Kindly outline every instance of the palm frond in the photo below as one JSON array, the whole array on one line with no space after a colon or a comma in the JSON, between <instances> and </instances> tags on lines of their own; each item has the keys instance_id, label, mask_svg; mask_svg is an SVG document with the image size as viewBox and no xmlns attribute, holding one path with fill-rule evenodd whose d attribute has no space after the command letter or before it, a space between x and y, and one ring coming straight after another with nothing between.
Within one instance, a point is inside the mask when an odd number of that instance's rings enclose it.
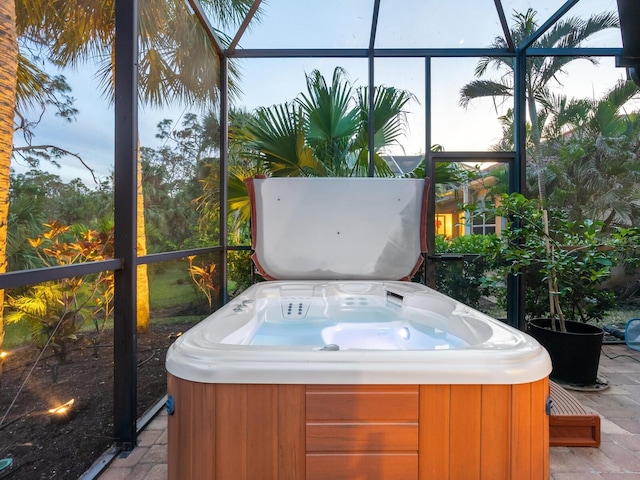
<instances>
[{"instance_id":1,"label":"palm frond","mask_svg":"<svg viewBox=\"0 0 640 480\"><path fill-rule=\"evenodd\" d=\"M463 86L460 92L460 98L459 103L462 107L467 108L470 101L477 98L496 97L509 97L513 95L513 90L512 86L494 81L488 80L474 80Z\"/></svg>"},{"instance_id":2,"label":"palm frond","mask_svg":"<svg viewBox=\"0 0 640 480\"><path fill-rule=\"evenodd\" d=\"M306 76L307 92L301 93L295 101L301 108L305 124L305 139L313 150L317 159L336 175L341 175L340 170L347 162L347 156L351 149L351 140L359 129L357 109L352 106L352 88L347 78L344 69L340 67L335 67L330 87L319 71L315 70Z\"/></svg>"},{"instance_id":3,"label":"palm frond","mask_svg":"<svg viewBox=\"0 0 640 480\"><path fill-rule=\"evenodd\" d=\"M216 18L218 23L231 27L237 27L242 23L253 4L255 0L202 0L203 5L205 10L209 12L213 18ZM249 24L249 28L256 24L261 22L262 18L262 10L258 9Z\"/></svg>"},{"instance_id":4,"label":"palm frond","mask_svg":"<svg viewBox=\"0 0 640 480\"><path fill-rule=\"evenodd\" d=\"M475 68L474 75L479 78L486 74L490 66L493 66L495 70L499 70L504 67L508 69L513 69L513 59L510 57L481 57ZM505 40L500 37L492 44L492 48L509 48Z\"/></svg>"},{"instance_id":5,"label":"palm frond","mask_svg":"<svg viewBox=\"0 0 640 480\"><path fill-rule=\"evenodd\" d=\"M375 88L373 113L374 121L374 147L376 151L381 148L398 142L399 137L406 131L407 125L405 107L412 100L416 100L415 96L409 92L391 87L380 86ZM354 149L368 149L369 116L368 93L368 88L364 87L358 91L357 100L361 127L357 137L354 142Z\"/></svg>"},{"instance_id":6,"label":"palm frond","mask_svg":"<svg viewBox=\"0 0 640 480\"><path fill-rule=\"evenodd\" d=\"M593 15L586 20L578 17L571 17L560 20L554 24L552 28L537 41L535 45L544 48L575 48L579 47L594 34L610 28L619 28L619 21L617 12L604 12L604 13Z\"/></svg>"},{"instance_id":7,"label":"palm frond","mask_svg":"<svg viewBox=\"0 0 640 480\"><path fill-rule=\"evenodd\" d=\"M343 69L337 67L334 71L331 87L327 85L323 76L316 70L306 76L307 84L307 93L301 93L296 102L303 110L307 117L306 134L307 138L311 144L333 141L352 137L357 130L357 111L350 107L352 92L352 87L344 77Z\"/></svg>"},{"instance_id":8,"label":"palm frond","mask_svg":"<svg viewBox=\"0 0 640 480\"><path fill-rule=\"evenodd\" d=\"M355 152L354 163L348 176L360 177L364 177L368 175L369 167L369 157L367 149L360 149ZM383 158L378 154L374 152L374 175L377 177L390 177L394 176L393 172L384 158Z\"/></svg>"},{"instance_id":9,"label":"palm frond","mask_svg":"<svg viewBox=\"0 0 640 480\"><path fill-rule=\"evenodd\" d=\"M49 99L48 91L45 87L51 80L48 74L42 70L33 62L22 54L18 52L18 66L16 84L16 109L24 115L27 110L32 110L37 109L46 104Z\"/></svg>"},{"instance_id":10,"label":"palm frond","mask_svg":"<svg viewBox=\"0 0 640 480\"><path fill-rule=\"evenodd\" d=\"M626 103L639 94L640 89L633 81L620 79L617 84L613 87L603 96L602 100L610 103L618 107L622 107Z\"/></svg>"},{"instance_id":11,"label":"palm frond","mask_svg":"<svg viewBox=\"0 0 640 480\"><path fill-rule=\"evenodd\" d=\"M305 136L304 121L300 109L293 104L286 103L266 108L262 107L257 110L253 119L246 125L247 140L246 144L247 148L260 152L263 160L269 167L270 172L277 176L295 176L306 175L309 168L321 175L324 170L322 164L318 161L310 148L305 144Z\"/></svg>"}]
</instances>

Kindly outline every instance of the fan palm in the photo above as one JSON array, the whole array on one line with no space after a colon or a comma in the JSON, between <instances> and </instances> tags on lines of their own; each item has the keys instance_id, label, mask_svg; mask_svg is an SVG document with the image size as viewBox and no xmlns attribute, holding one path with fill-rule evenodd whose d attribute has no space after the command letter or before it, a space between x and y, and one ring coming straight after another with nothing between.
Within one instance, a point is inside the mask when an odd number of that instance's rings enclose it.
<instances>
[{"instance_id":1,"label":"fan palm","mask_svg":"<svg viewBox=\"0 0 640 480\"><path fill-rule=\"evenodd\" d=\"M340 67L335 67L330 85L317 69L306 75L307 90L291 102L257 109L243 124L230 129L231 145L242 145L241 155L252 160L253 168L230 166L228 206L238 221L249 218L248 194L241 180L257 173L275 176L366 176L368 172L369 144L369 110L367 88L355 90L346 78L346 71ZM392 171L379 152L384 147L397 143L405 128L404 108L413 97L409 92L391 87L376 87L374 93L374 169L377 176L393 176ZM205 212L207 203L217 204L218 178L212 178L204 182L204 195L198 200L199 208Z\"/></svg>"},{"instance_id":2,"label":"fan palm","mask_svg":"<svg viewBox=\"0 0 640 480\"><path fill-rule=\"evenodd\" d=\"M258 160L258 169L264 168L267 173L278 176L305 175L322 176L343 176L366 175L368 167L368 114L369 110L367 89L355 90L346 78L346 72L338 66L333 73L331 85L327 83L319 71L315 70L306 76L307 91L300 94L292 103L260 108L246 126L236 137L236 141L245 141L245 153ZM399 137L404 133L405 122L404 109L413 96L407 91L382 86L375 88L373 109L375 122L374 127L374 165L377 176L389 176L393 173L378 153L382 148L398 142Z\"/></svg>"},{"instance_id":3,"label":"fan palm","mask_svg":"<svg viewBox=\"0 0 640 480\"><path fill-rule=\"evenodd\" d=\"M399 143L399 138L404 134L406 127L405 107L409 101L415 98L410 92L392 87L376 87L374 91L374 101L373 105L374 119L374 152L373 159L375 172L380 176L392 176L393 174L387 163L380 154L381 149ZM365 176L368 171L369 147L369 121L368 88L366 87L357 92L357 108L360 126L357 136L353 143L353 148L357 156L352 175Z\"/></svg>"},{"instance_id":4,"label":"fan palm","mask_svg":"<svg viewBox=\"0 0 640 480\"><path fill-rule=\"evenodd\" d=\"M315 70L306 76L307 92L300 94L294 103L300 106L304 115L300 116L304 126L304 139L315 157L326 167L328 174L336 176L347 176L350 170L349 157L354 152L353 143L354 138L362 126L358 110L353 104L353 88L346 79L344 69L337 67L333 73L330 87L319 71Z\"/></svg>"},{"instance_id":5,"label":"fan palm","mask_svg":"<svg viewBox=\"0 0 640 480\"><path fill-rule=\"evenodd\" d=\"M553 80L557 80L558 75L565 72L565 67L576 59L584 59L596 65L597 60L591 57L559 56L527 58L526 79L526 99L531 129L530 134L533 148L530 153L538 175L538 192L541 200L546 199L542 145L542 133L544 121L540 114L545 107L545 99L549 98L548 84ZM617 13L610 12L591 16L586 20L576 17L572 17L560 20L546 33L531 46L535 48L576 48L581 46L593 35L606 29L620 27ZM460 92L460 104L466 108L473 99L485 97L513 97L513 75L506 74L499 80L475 80L463 86ZM519 46L537 30L536 11L530 8L524 13L514 13L515 28L511 32L515 45ZM478 63L475 70L475 77L483 77L492 66L499 70L513 72L514 60L510 57L483 57ZM490 47L504 49L508 48L507 40L498 36Z\"/></svg>"},{"instance_id":6,"label":"fan palm","mask_svg":"<svg viewBox=\"0 0 640 480\"><path fill-rule=\"evenodd\" d=\"M259 174L263 169L273 176L326 176L328 172L327 166L318 159L313 148L306 142L305 119L302 109L295 104L287 103L266 108L257 109L254 116L245 127L244 131L238 132L234 141L242 140L248 156L255 159Z\"/></svg>"}]
</instances>

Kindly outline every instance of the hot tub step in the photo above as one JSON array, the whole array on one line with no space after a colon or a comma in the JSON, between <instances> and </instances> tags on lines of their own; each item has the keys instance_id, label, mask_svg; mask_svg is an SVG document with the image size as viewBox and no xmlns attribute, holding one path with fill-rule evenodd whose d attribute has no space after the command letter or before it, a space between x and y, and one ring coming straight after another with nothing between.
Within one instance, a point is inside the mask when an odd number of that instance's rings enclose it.
<instances>
[{"instance_id":1,"label":"hot tub step","mask_svg":"<svg viewBox=\"0 0 640 480\"><path fill-rule=\"evenodd\" d=\"M553 381L549 381L551 397L553 401L553 405L549 419L549 426L550 446L577 446L600 447L600 418L598 413L587 411L584 407L574 396Z\"/></svg>"}]
</instances>

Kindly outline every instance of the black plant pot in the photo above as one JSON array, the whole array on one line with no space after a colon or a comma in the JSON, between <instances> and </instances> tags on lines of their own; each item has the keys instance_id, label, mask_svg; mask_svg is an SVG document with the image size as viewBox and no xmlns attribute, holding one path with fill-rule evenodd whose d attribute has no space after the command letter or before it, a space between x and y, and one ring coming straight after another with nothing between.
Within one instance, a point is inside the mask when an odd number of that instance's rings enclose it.
<instances>
[{"instance_id":1,"label":"black plant pot","mask_svg":"<svg viewBox=\"0 0 640 480\"><path fill-rule=\"evenodd\" d=\"M549 378L553 380L578 386L589 386L597 384L597 375L604 330L595 326L578 322L566 321L567 332L561 332L558 319L556 322L557 331L551 330L551 320L546 318L541 319L534 319L529 322L528 333L538 341L548 352L551 358L553 368Z\"/></svg>"}]
</instances>

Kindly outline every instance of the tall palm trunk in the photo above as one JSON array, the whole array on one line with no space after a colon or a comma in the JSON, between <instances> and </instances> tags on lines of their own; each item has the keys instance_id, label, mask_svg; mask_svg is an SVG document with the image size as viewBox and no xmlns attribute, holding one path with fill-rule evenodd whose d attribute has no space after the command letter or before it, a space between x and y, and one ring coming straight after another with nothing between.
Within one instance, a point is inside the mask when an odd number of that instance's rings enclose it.
<instances>
[{"instance_id":1,"label":"tall palm trunk","mask_svg":"<svg viewBox=\"0 0 640 480\"><path fill-rule=\"evenodd\" d=\"M531 139L534 146L533 159L537 169L538 191L539 198L543 205L546 200L546 189L543 164L543 158L541 136L541 132L538 114L535 102L533 87L529 84L527 95L527 101L531 125Z\"/></svg>"},{"instance_id":2,"label":"tall palm trunk","mask_svg":"<svg viewBox=\"0 0 640 480\"><path fill-rule=\"evenodd\" d=\"M0 273L4 273L7 267L6 248L9 202L10 170L14 131L13 126L16 103L16 93L18 58L18 45L17 41L15 3L13 0L0 2ZM3 315L4 299L4 290L0 290L0 348L2 347L4 338L4 319Z\"/></svg>"},{"instance_id":3,"label":"tall palm trunk","mask_svg":"<svg viewBox=\"0 0 640 480\"><path fill-rule=\"evenodd\" d=\"M137 266L137 318L136 323L138 332L141 333L148 331L149 321L149 292L148 271L147 264ZM137 191L136 195L137 211L137 233L136 237L138 258L147 254L146 243L143 190L142 185L142 171L140 159L140 153L138 147L137 156Z\"/></svg>"}]
</instances>

